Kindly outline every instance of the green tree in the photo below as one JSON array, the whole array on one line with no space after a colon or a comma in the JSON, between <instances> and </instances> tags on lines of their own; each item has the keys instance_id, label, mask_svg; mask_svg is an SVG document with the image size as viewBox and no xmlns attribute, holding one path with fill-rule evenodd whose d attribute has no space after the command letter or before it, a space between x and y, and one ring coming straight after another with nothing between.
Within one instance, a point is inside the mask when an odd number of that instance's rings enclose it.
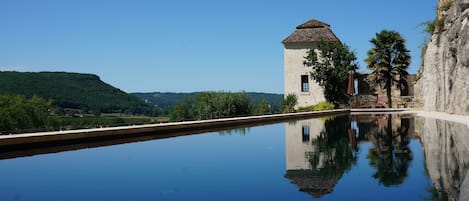
<instances>
[{"instance_id":1,"label":"green tree","mask_svg":"<svg viewBox=\"0 0 469 201\"><path fill-rule=\"evenodd\" d=\"M255 108L254 114L258 115L271 114L271 106L269 104L265 99L266 98L261 98L259 102Z\"/></svg>"},{"instance_id":2,"label":"green tree","mask_svg":"<svg viewBox=\"0 0 469 201\"><path fill-rule=\"evenodd\" d=\"M347 83L347 79L350 71L354 71L358 69L355 53L345 44L333 41L320 41L318 44L318 51L312 49L307 52L304 63L307 66L312 67L311 77L321 86L325 88L325 98L330 102L337 106L343 104L348 104L349 97L346 95Z\"/></svg>"},{"instance_id":3,"label":"green tree","mask_svg":"<svg viewBox=\"0 0 469 201\"><path fill-rule=\"evenodd\" d=\"M50 120L50 111L52 107L51 101L47 101L34 95L31 99L27 99L22 96L14 95L0 95L0 131L18 131L26 129L39 128L46 128Z\"/></svg>"},{"instance_id":4,"label":"green tree","mask_svg":"<svg viewBox=\"0 0 469 201\"><path fill-rule=\"evenodd\" d=\"M281 103L281 111L284 113L291 113L296 111L295 108L298 103L298 100L296 95L294 94L288 94Z\"/></svg>"},{"instance_id":5,"label":"green tree","mask_svg":"<svg viewBox=\"0 0 469 201\"><path fill-rule=\"evenodd\" d=\"M186 99L183 103L180 103L175 106L170 113L170 118L172 121L191 120L197 119L202 120L208 119L223 118L239 116L246 116L251 114L252 110L252 103L250 98L248 94L244 92L237 93L225 92L201 92L196 95L194 99L190 98Z\"/></svg>"},{"instance_id":6,"label":"green tree","mask_svg":"<svg viewBox=\"0 0 469 201\"><path fill-rule=\"evenodd\" d=\"M227 115L230 117L237 116L247 116L251 114L252 112L253 107L252 102L250 97L247 93L243 91L243 92L233 94L233 99L234 111L233 111Z\"/></svg>"},{"instance_id":7,"label":"green tree","mask_svg":"<svg viewBox=\"0 0 469 201\"><path fill-rule=\"evenodd\" d=\"M194 120L196 119L195 108L195 102L192 96L186 96L183 102L177 103L172 107L169 113L170 121L179 121L190 120Z\"/></svg>"},{"instance_id":8,"label":"green tree","mask_svg":"<svg viewBox=\"0 0 469 201\"><path fill-rule=\"evenodd\" d=\"M365 60L368 68L372 70L372 72L369 76L367 81L373 86L379 85L385 89L388 101L388 107L392 107L392 86L394 82L399 89L406 87L406 81L405 76L409 74L406 70L410 64L411 60L410 52L405 45L405 40L399 33L395 31L384 30L379 33L377 33L375 38L371 39L372 47L368 52L368 56Z\"/></svg>"},{"instance_id":9,"label":"green tree","mask_svg":"<svg viewBox=\"0 0 469 201\"><path fill-rule=\"evenodd\" d=\"M190 114L189 116L188 110L183 103L178 103L174 106L173 106L171 111L169 115L170 119L170 121L182 121L186 120L191 119Z\"/></svg>"}]
</instances>

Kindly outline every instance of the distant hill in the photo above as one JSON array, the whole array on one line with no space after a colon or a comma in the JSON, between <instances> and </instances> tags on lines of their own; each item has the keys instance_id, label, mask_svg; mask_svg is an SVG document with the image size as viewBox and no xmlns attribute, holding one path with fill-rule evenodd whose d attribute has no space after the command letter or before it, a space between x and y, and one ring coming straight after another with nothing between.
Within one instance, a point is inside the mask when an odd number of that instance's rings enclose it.
<instances>
[{"instance_id":1,"label":"distant hill","mask_svg":"<svg viewBox=\"0 0 469 201\"><path fill-rule=\"evenodd\" d=\"M59 72L0 72L0 94L18 94L27 97L37 96L52 100L53 104L61 108L78 109L87 112L118 113L125 113L154 115L156 110L134 95L128 94L100 80L98 76L90 74L86 74Z\"/></svg>"},{"instance_id":2,"label":"distant hill","mask_svg":"<svg viewBox=\"0 0 469 201\"><path fill-rule=\"evenodd\" d=\"M192 97L196 96L198 92L184 93L160 92L152 92L148 93L131 93L140 98L149 104L157 107L167 114L172 107L176 104L184 101L185 97ZM283 99L283 94L264 93L250 92L246 92L251 98L254 104L256 104L263 98L271 105L274 110L276 110L280 107L280 103Z\"/></svg>"}]
</instances>

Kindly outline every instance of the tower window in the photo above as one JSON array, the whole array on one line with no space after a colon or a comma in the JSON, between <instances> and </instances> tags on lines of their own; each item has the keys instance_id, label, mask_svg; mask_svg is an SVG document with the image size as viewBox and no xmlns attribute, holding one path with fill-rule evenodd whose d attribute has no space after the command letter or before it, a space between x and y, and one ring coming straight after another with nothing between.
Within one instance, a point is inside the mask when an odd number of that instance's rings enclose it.
<instances>
[{"instance_id":1,"label":"tower window","mask_svg":"<svg viewBox=\"0 0 469 201\"><path fill-rule=\"evenodd\" d=\"M309 92L309 84L308 75L302 75L301 78L301 91L304 92Z\"/></svg>"},{"instance_id":2,"label":"tower window","mask_svg":"<svg viewBox=\"0 0 469 201\"><path fill-rule=\"evenodd\" d=\"M310 127L308 126L302 126L302 141L304 142L308 142L310 137Z\"/></svg>"}]
</instances>

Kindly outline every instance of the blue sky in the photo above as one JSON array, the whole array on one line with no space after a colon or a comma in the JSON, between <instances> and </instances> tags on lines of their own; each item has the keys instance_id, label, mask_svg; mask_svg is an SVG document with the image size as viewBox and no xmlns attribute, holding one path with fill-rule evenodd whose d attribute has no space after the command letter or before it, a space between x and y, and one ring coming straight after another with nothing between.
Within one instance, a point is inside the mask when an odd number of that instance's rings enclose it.
<instances>
[{"instance_id":1,"label":"blue sky","mask_svg":"<svg viewBox=\"0 0 469 201\"><path fill-rule=\"evenodd\" d=\"M98 74L102 80L127 92L149 92L153 91L174 92L187 92L208 90L273 92L283 94L283 46L280 42L294 31L296 26L314 18L327 23L338 37L356 51L362 72L367 68L363 61L366 57L366 53L371 46L369 41L378 32L384 29L398 30L407 40L407 46L412 52L412 62L409 71L415 74L420 64L420 46L425 36L417 26L422 22L434 19L437 0L367 0L354 1L344 0L200 0L196 1L186 0L49 0L0 0L0 70L33 71L62 71Z\"/></svg>"}]
</instances>

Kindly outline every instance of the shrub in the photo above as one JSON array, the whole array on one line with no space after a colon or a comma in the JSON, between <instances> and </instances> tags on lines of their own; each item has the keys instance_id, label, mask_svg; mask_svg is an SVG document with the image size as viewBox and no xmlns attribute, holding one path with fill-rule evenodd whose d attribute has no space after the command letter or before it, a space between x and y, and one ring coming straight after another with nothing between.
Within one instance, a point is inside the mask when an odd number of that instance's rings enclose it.
<instances>
[{"instance_id":1,"label":"shrub","mask_svg":"<svg viewBox=\"0 0 469 201\"><path fill-rule=\"evenodd\" d=\"M294 94L288 94L282 102L281 105L281 111L284 113L290 113L295 112L295 108L298 102L298 99L296 95Z\"/></svg>"},{"instance_id":2,"label":"shrub","mask_svg":"<svg viewBox=\"0 0 469 201\"><path fill-rule=\"evenodd\" d=\"M51 101L46 100L42 98L35 96L29 99L22 96L16 95L0 95L0 131L18 131L23 129L44 128L50 119L50 115Z\"/></svg>"},{"instance_id":3,"label":"shrub","mask_svg":"<svg viewBox=\"0 0 469 201\"><path fill-rule=\"evenodd\" d=\"M446 0L448 1L443 1L440 6L439 9L440 15L439 13L434 22L433 28L439 32L443 31L444 27L444 25L447 15L448 14L444 12L448 11L451 8L454 2L454 0Z\"/></svg>"},{"instance_id":4,"label":"shrub","mask_svg":"<svg viewBox=\"0 0 469 201\"><path fill-rule=\"evenodd\" d=\"M298 109L298 112L309 112L314 111L314 105L311 106L301 107Z\"/></svg>"},{"instance_id":5,"label":"shrub","mask_svg":"<svg viewBox=\"0 0 469 201\"><path fill-rule=\"evenodd\" d=\"M331 110L335 108L334 104L327 102L321 102L319 103L315 105L314 105L313 109L314 107L314 111L320 111L327 110Z\"/></svg>"},{"instance_id":6,"label":"shrub","mask_svg":"<svg viewBox=\"0 0 469 201\"><path fill-rule=\"evenodd\" d=\"M436 30L439 32L442 32L444 28L446 17L446 15L442 15L444 16L438 17L435 21L435 25L434 25Z\"/></svg>"},{"instance_id":7,"label":"shrub","mask_svg":"<svg viewBox=\"0 0 469 201\"><path fill-rule=\"evenodd\" d=\"M233 93L229 92L200 92L193 98L187 98L181 103L175 105L170 113L170 117L171 121L196 120L201 120L223 118L241 116L247 116L251 114L253 108L251 100L249 96L246 92Z\"/></svg>"},{"instance_id":8,"label":"shrub","mask_svg":"<svg viewBox=\"0 0 469 201\"><path fill-rule=\"evenodd\" d=\"M449 10L452 6L454 2L454 0L446 0L448 1L443 1L443 2L440 7L440 11L445 11Z\"/></svg>"},{"instance_id":9,"label":"shrub","mask_svg":"<svg viewBox=\"0 0 469 201\"><path fill-rule=\"evenodd\" d=\"M331 110L335 108L334 104L327 102L321 102L315 105L305 107L301 107L297 110L300 112L305 112L318 111Z\"/></svg>"}]
</instances>

